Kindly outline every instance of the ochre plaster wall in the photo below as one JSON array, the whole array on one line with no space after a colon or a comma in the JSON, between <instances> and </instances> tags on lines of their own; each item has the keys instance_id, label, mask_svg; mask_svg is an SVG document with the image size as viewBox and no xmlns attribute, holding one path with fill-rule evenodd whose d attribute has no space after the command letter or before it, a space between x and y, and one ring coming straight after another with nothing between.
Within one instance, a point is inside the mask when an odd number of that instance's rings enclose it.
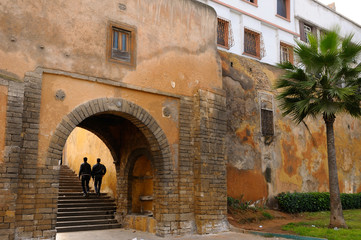
<instances>
[{"instance_id":1,"label":"ochre plaster wall","mask_svg":"<svg viewBox=\"0 0 361 240\"><path fill-rule=\"evenodd\" d=\"M5 142L5 138L6 120L7 100L8 89L7 86L0 86L0 162L3 162Z\"/></svg>"},{"instance_id":2,"label":"ochre plaster wall","mask_svg":"<svg viewBox=\"0 0 361 240\"><path fill-rule=\"evenodd\" d=\"M83 74L96 77L111 79L115 81L156 89L178 94L191 95L199 88L212 90L221 88L220 71L216 56L216 12L211 8L198 2L190 0L149 0L145 1L123 0L119 1L107 0L96 2L89 0L78 1L64 0L43 1L35 0L27 0L20 2L9 0L2 0L0 6L1 17L0 22L0 39L2 43L0 47L0 59L7 59L0 62L2 68L17 75L21 79L25 72L32 71L38 66ZM136 28L136 68L112 62L107 59L107 42L109 21L132 26Z\"/></svg>"},{"instance_id":3,"label":"ochre plaster wall","mask_svg":"<svg viewBox=\"0 0 361 240\"><path fill-rule=\"evenodd\" d=\"M282 72L275 67L252 60L220 51L222 61L224 89L227 93L227 111L228 127L226 139L228 164L227 169L227 177L228 195L237 198L243 195L243 200L257 200L271 197L281 192L292 191L304 192L315 191L328 191L328 174L326 140L325 127L322 117L306 120L307 127L303 124L295 125L289 117L282 117L275 98L276 92L272 89L272 85ZM361 192L361 147L361 121L348 116L338 115L335 124L335 131L337 158L340 188L342 192ZM269 138L262 137L260 120L261 102L265 98L270 100L274 113L274 125L275 133L273 137ZM267 176L267 167L269 175Z\"/></svg>"},{"instance_id":4,"label":"ochre plaster wall","mask_svg":"<svg viewBox=\"0 0 361 240\"><path fill-rule=\"evenodd\" d=\"M63 164L68 166L78 174L80 166L83 162L83 158L86 157L88 158L88 163L92 166L96 164L96 159L101 157L101 163L106 166L107 172L102 181L101 192L105 192L110 194L113 197L117 196L116 193L116 173L115 166L113 162L113 158L109 150L105 144L96 136L90 132L84 129L80 128L75 128L71 134L68 138L65 146L63 152ZM93 181L91 179L90 186L94 191Z\"/></svg>"},{"instance_id":5,"label":"ochre plaster wall","mask_svg":"<svg viewBox=\"0 0 361 240\"><path fill-rule=\"evenodd\" d=\"M132 175L133 176L132 185L132 213L140 213L143 211L148 211L153 212L153 200L145 201L140 201L139 196L153 196L153 177L154 175L150 160L145 156L140 156L135 163Z\"/></svg>"},{"instance_id":6,"label":"ochre plaster wall","mask_svg":"<svg viewBox=\"0 0 361 240\"><path fill-rule=\"evenodd\" d=\"M42 84L42 88L47 90L42 92L40 114L39 145L39 159L38 164L44 164L47 151L52 132L61 121L64 116L72 111L77 106L93 99L108 97L121 98L127 100L136 104L143 108L152 115L165 133L171 148L172 153L175 157L178 151L179 134L178 127L178 117L179 105L177 99L154 94L117 87L113 87L108 85L92 82L56 75L44 74ZM163 117L162 112L163 106L173 105L172 109L171 118ZM58 89L64 90L66 96L63 102L55 99L55 94Z\"/></svg>"}]
</instances>

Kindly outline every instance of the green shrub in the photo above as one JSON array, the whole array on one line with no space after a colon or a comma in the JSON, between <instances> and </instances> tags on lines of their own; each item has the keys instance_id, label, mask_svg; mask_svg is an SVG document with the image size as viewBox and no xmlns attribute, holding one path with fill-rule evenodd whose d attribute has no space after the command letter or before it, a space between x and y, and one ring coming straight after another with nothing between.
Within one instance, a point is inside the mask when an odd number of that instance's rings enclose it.
<instances>
[{"instance_id":1,"label":"green shrub","mask_svg":"<svg viewBox=\"0 0 361 240\"><path fill-rule=\"evenodd\" d=\"M329 193L323 192L322 193L318 192L311 193L282 193L278 194L276 198L278 202L280 210L289 213L310 212L326 211L330 210L330 197ZM343 193L341 196L341 201L343 209L361 209L361 193L353 194L347 194Z\"/></svg>"},{"instance_id":2,"label":"green shrub","mask_svg":"<svg viewBox=\"0 0 361 240\"><path fill-rule=\"evenodd\" d=\"M227 197L227 205L231 207L236 209L240 209L244 210L247 209L250 203L250 201L242 201L243 196L241 196L240 199L236 199L231 197Z\"/></svg>"}]
</instances>

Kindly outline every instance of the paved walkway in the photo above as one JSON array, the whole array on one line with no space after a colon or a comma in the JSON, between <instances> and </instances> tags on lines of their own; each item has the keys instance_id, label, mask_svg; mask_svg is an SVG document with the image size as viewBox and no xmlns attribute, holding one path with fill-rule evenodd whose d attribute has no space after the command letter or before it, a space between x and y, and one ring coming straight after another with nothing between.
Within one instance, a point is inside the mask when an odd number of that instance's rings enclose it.
<instances>
[{"instance_id":1,"label":"paved walkway","mask_svg":"<svg viewBox=\"0 0 361 240\"><path fill-rule=\"evenodd\" d=\"M195 235L183 237L173 237L161 238L149 233L146 233L133 230L117 229L113 229L109 230L86 231L80 232L58 233L55 240L119 240L192 240L196 239L205 240L260 240L271 239L275 240L277 239L281 240L281 238L265 238L257 236L250 234L246 234L233 232L229 232L217 234L207 235Z\"/></svg>"}]
</instances>

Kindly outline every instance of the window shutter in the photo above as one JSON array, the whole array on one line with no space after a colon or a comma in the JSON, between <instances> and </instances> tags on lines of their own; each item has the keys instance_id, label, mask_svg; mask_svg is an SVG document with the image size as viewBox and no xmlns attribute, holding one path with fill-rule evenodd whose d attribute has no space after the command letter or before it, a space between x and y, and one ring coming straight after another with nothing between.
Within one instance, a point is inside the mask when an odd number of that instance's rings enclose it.
<instances>
[{"instance_id":1,"label":"window shutter","mask_svg":"<svg viewBox=\"0 0 361 240\"><path fill-rule=\"evenodd\" d=\"M306 42L305 34L304 27L304 22L303 21L299 21L300 29L300 39L305 42Z\"/></svg>"},{"instance_id":2,"label":"window shutter","mask_svg":"<svg viewBox=\"0 0 361 240\"><path fill-rule=\"evenodd\" d=\"M317 28L314 26L312 26L312 34L316 36L317 38Z\"/></svg>"}]
</instances>

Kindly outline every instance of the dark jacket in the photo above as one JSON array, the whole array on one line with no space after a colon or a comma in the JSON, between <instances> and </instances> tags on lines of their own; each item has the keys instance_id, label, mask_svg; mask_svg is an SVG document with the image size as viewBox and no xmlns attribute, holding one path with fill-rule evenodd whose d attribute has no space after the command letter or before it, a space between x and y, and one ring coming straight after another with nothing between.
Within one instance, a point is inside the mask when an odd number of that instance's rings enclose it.
<instances>
[{"instance_id":1,"label":"dark jacket","mask_svg":"<svg viewBox=\"0 0 361 240\"><path fill-rule=\"evenodd\" d=\"M98 176L102 176L105 175L106 171L106 167L102 164L100 163L98 163L94 165L91 172L92 177Z\"/></svg>"},{"instance_id":2,"label":"dark jacket","mask_svg":"<svg viewBox=\"0 0 361 240\"><path fill-rule=\"evenodd\" d=\"M82 175L89 175L90 177L91 173L91 165L86 162L85 162L81 164L79 171L79 178Z\"/></svg>"}]
</instances>

